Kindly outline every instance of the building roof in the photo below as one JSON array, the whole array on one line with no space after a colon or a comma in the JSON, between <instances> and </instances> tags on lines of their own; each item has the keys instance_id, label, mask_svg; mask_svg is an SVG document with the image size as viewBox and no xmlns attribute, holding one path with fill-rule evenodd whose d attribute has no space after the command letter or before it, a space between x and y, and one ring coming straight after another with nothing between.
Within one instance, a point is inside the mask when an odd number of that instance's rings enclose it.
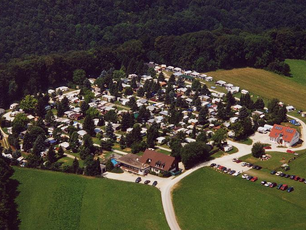
<instances>
[{"instance_id":1,"label":"building roof","mask_svg":"<svg viewBox=\"0 0 306 230\"><path fill-rule=\"evenodd\" d=\"M139 156L134 154L128 154L126 155L125 155L117 159L118 162L132 166L136 168L143 169L147 168L150 166L144 162L144 163L140 161Z\"/></svg>"},{"instance_id":2,"label":"building roof","mask_svg":"<svg viewBox=\"0 0 306 230\"><path fill-rule=\"evenodd\" d=\"M171 156L166 155L162 153L156 152L152 150L146 149L143 156L140 158L140 162L149 164L152 167L158 168L164 171L169 171L172 167L173 163L175 162L175 158Z\"/></svg>"},{"instance_id":3,"label":"building roof","mask_svg":"<svg viewBox=\"0 0 306 230\"><path fill-rule=\"evenodd\" d=\"M296 129L290 128L288 127L275 124L274 125L269 135L272 138L276 138L282 135L282 139L287 142L291 142L292 139L295 135L297 131Z\"/></svg>"}]
</instances>

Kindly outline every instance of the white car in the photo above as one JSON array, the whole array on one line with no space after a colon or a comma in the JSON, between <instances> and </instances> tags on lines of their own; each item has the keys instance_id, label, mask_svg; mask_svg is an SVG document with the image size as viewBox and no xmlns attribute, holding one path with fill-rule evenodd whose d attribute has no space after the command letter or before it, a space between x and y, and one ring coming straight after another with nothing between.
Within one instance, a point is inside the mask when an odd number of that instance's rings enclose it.
<instances>
[{"instance_id":1,"label":"white car","mask_svg":"<svg viewBox=\"0 0 306 230\"><path fill-rule=\"evenodd\" d=\"M233 176L237 176L241 174L241 173L242 172L238 171L233 174L231 175Z\"/></svg>"},{"instance_id":2,"label":"white car","mask_svg":"<svg viewBox=\"0 0 306 230\"><path fill-rule=\"evenodd\" d=\"M268 183L264 184L265 187L269 187L272 183L273 182L266 182Z\"/></svg>"},{"instance_id":3,"label":"white car","mask_svg":"<svg viewBox=\"0 0 306 230\"><path fill-rule=\"evenodd\" d=\"M278 176L283 173L280 171L278 171L278 173L277 171L275 175Z\"/></svg>"},{"instance_id":4,"label":"white car","mask_svg":"<svg viewBox=\"0 0 306 230\"><path fill-rule=\"evenodd\" d=\"M245 179L249 176L247 174L243 174L242 177L244 179Z\"/></svg>"},{"instance_id":5,"label":"white car","mask_svg":"<svg viewBox=\"0 0 306 230\"><path fill-rule=\"evenodd\" d=\"M247 163L246 162L242 162L241 165L243 167L245 167Z\"/></svg>"}]
</instances>

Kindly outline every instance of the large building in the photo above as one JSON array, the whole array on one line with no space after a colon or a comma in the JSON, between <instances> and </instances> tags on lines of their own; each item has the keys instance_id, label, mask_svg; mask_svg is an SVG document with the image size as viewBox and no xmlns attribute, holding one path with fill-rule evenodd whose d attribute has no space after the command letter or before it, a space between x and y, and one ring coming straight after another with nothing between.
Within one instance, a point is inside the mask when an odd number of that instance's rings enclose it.
<instances>
[{"instance_id":1,"label":"large building","mask_svg":"<svg viewBox=\"0 0 306 230\"><path fill-rule=\"evenodd\" d=\"M290 128L288 127L275 124L270 132L269 136L271 141L278 144L286 147L290 147L297 143L299 141L300 135L296 129Z\"/></svg>"},{"instance_id":2,"label":"large building","mask_svg":"<svg viewBox=\"0 0 306 230\"><path fill-rule=\"evenodd\" d=\"M141 175L145 175L151 171L157 173L174 172L178 170L178 163L176 159L174 157L166 155L162 153L156 152L152 150L147 149L146 151L145 149L144 155L140 157L140 156L133 154L128 154L117 159L117 161L120 165L123 170L137 174Z\"/></svg>"}]
</instances>

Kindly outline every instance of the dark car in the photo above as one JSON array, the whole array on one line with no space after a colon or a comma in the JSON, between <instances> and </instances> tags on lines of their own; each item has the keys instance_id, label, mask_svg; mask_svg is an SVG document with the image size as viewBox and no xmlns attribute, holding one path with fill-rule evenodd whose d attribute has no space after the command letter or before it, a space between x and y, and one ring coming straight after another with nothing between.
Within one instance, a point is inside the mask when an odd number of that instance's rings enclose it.
<instances>
[{"instance_id":1,"label":"dark car","mask_svg":"<svg viewBox=\"0 0 306 230\"><path fill-rule=\"evenodd\" d=\"M145 179L144 184L149 184L150 182L150 180L146 180Z\"/></svg>"},{"instance_id":2,"label":"dark car","mask_svg":"<svg viewBox=\"0 0 306 230\"><path fill-rule=\"evenodd\" d=\"M293 180L295 177L295 175L291 175L290 178L291 179Z\"/></svg>"},{"instance_id":3,"label":"dark car","mask_svg":"<svg viewBox=\"0 0 306 230\"><path fill-rule=\"evenodd\" d=\"M278 185L276 184L278 183L272 182L270 186L270 188L273 188Z\"/></svg>"},{"instance_id":4,"label":"dark car","mask_svg":"<svg viewBox=\"0 0 306 230\"><path fill-rule=\"evenodd\" d=\"M283 177L286 175L283 173L282 173L278 176Z\"/></svg>"},{"instance_id":5,"label":"dark car","mask_svg":"<svg viewBox=\"0 0 306 230\"><path fill-rule=\"evenodd\" d=\"M285 178L290 178L290 176L291 175L287 174L286 173Z\"/></svg>"},{"instance_id":6,"label":"dark car","mask_svg":"<svg viewBox=\"0 0 306 230\"><path fill-rule=\"evenodd\" d=\"M281 188L283 185L284 184L279 184L277 187L278 190L281 189Z\"/></svg>"},{"instance_id":7,"label":"dark car","mask_svg":"<svg viewBox=\"0 0 306 230\"><path fill-rule=\"evenodd\" d=\"M293 187L289 187L287 190L288 193L292 192L294 189Z\"/></svg>"},{"instance_id":8,"label":"dark car","mask_svg":"<svg viewBox=\"0 0 306 230\"><path fill-rule=\"evenodd\" d=\"M304 182L306 180L304 178L300 178L299 181L300 182Z\"/></svg>"},{"instance_id":9,"label":"dark car","mask_svg":"<svg viewBox=\"0 0 306 230\"><path fill-rule=\"evenodd\" d=\"M253 176L249 176L245 179L249 180L253 179Z\"/></svg>"},{"instance_id":10,"label":"dark car","mask_svg":"<svg viewBox=\"0 0 306 230\"><path fill-rule=\"evenodd\" d=\"M158 182L156 181L155 180L152 184L152 186L156 187L154 186L156 186Z\"/></svg>"},{"instance_id":11,"label":"dark car","mask_svg":"<svg viewBox=\"0 0 306 230\"><path fill-rule=\"evenodd\" d=\"M215 165L217 164L213 163L209 166L212 167L217 166Z\"/></svg>"},{"instance_id":12,"label":"dark car","mask_svg":"<svg viewBox=\"0 0 306 230\"><path fill-rule=\"evenodd\" d=\"M139 177L134 181L137 183L139 183L141 181L141 177Z\"/></svg>"},{"instance_id":13,"label":"dark car","mask_svg":"<svg viewBox=\"0 0 306 230\"><path fill-rule=\"evenodd\" d=\"M297 181L301 178L299 176L295 176L294 180Z\"/></svg>"},{"instance_id":14,"label":"dark car","mask_svg":"<svg viewBox=\"0 0 306 230\"><path fill-rule=\"evenodd\" d=\"M239 160L234 161L237 163L243 162L242 161L238 159Z\"/></svg>"},{"instance_id":15,"label":"dark car","mask_svg":"<svg viewBox=\"0 0 306 230\"><path fill-rule=\"evenodd\" d=\"M276 171L271 171L270 173L271 175L275 175L276 173Z\"/></svg>"},{"instance_id":16,"label":"dark car","mask_svg":"<svg viewBox=\"0 0 306 230\"><path fill-rule=\"evenodd\" d=\"M258 170L262 169L262 167L257 165L256 164L255 169Z\"/></svg>"}]
</instances>

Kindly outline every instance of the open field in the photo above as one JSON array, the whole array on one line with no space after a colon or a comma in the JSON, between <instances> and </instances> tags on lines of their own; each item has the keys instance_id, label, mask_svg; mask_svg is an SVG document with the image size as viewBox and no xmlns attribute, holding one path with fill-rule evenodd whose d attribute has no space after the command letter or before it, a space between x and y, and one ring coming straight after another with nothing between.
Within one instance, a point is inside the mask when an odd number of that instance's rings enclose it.
<instances>
[{"instance_id":1,"label":"open field","mask_svg":"<svg viewBox=\"0 0 306 230\"><path fill-rule=\"evenodd\" d=\"M221 70L213 72L205 73L210 76L213 76L215 80L223 80L227 82L231 83L249 91L249 92L255 96L254 101L257 96L259 96L266 100L277 98L287 104L293 105L297 108L306 110L306 106L304 102L304 98L306 98L306 84L302 85L288 77L281 76L277 74L267 71L259 69L249 68L240 68L242 69L225 70Z\"/></svg>"},{"instance_id":2,"label":"open field","mask_svg":"<svg viewBox=\"0 0 306 230\"><path fill-rule=\"evenodd\" d=\"M253 157L252 154L247 155L243 157L239 158L240 160L254 164L261 166L264 168L271 170L278 170L282 164L288 163L288 161L294 157L294 155L290 153L276 152L267 152L267 154L271 155L271 158L268 160L262 161L258 158Z\"/></svg>"},{"instance_id":3,"label":"open field","mask_svg":"<svg viewBox=\"0 0 306 230\"><path fill-rule=\"evenodd\" d=\"M15 168L14 178L20 182L18 189L20 193L17 199L19 214L21 221L20 229L81 229L168 229L161 203L160 193L157 189L150 186L123 182L116 181L105 179L84 177L76 175L30 169Z\"/></svg>"},{"instance_id":4,"label":"open field","mask_svg":"<svg viewBox=\"0 0 306 230\"><path fill-rule=\"evenodd\" d=\"M285 62L286 63L290 66L291 73L292 77L291 79L296 82L302 85L306 86L306 61L304 60L287 59Z\"/></svg>"},{"instance_id":5,"label":"open field","mask_svg":"<svg viewBox=\"0 0 306 230\"><path fill-rule=\"evenodd\" d=\"M280 191L275 188L267 188L260 185L260 181L252 182L228 175L224 175L209 168L203 168L198 170L182 180L173 193L174 206L181 228L190 230L195 229L242 229L247 230L256 229L291 229L297 230L306 228L306 221L304 217L306 210L306 200L301 198L306 196L306 185L301 183L297 186L295 191L291 193Z\"/></svg>"}]
</instances>

